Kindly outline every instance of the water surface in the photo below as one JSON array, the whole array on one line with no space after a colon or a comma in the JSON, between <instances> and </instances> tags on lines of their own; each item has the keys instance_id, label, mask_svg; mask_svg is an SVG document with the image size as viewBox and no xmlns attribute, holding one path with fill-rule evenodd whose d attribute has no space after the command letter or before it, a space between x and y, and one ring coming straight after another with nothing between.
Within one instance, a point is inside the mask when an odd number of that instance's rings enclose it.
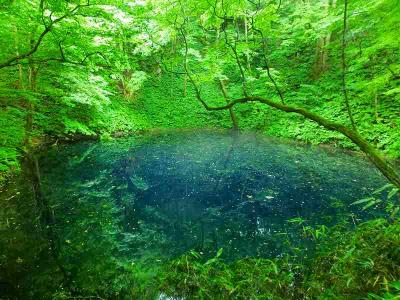
<instances>
[{"instance_id":1,"label":"water surface","mask_svg":"<svg viewBox=\"0 0 400 300\"><path fill-rule=\"evenodd\" d=\"M269 256L279 254L281 245L273 243L273 234L281 230L290 219L301 217L310 224L332 225L343 217L343 213L358 215L359 208L349 204L369 194L385 183L380 174L364 159L338 150L300 145L267 138L254 134L238 134L206 132L167 133L129 138L108 143L84 143L52 152L41 163L41 169L44 193L57 208L55 213L72 227L74 221L96 221L103 210L114 209L111 219L132 255L139 255L148 249L172 256L193 249L212 252L224 247L229 256ZM86 232L90 233L90 225Z\"/></svg>"},{"instance_id":2,"label":"water surface","mask_svg":"<svg viewBox=\"0 0 400 300\"><path fill-rule=\"evenodd\" d=\"M345 221L356 224L380 212L372 210L365 213L351 203L370 194L387 182L363 156L327 147L315 147L286 142L251 133L233 134L229 132L193 131L189 132L170 132L143 135L106 142L87 142L50 149L39 161L41 205L19 204L10 211L17 225L5 229L11 234L19 234L18 245L6 245L5 250L14 252L5 255L5 266L16 268L8 275L31 288L41 279L40 274L49 274L65 285L84 282L85 288L110 280L124 282L128 266L163 263L192 249L202 252L206 256L212 256L222 247L224 259L232 260L242 257L276 257L290 251L289 247L301 243L299 226L333 225ZM121 278L114 278L119 267ZM46 213L39 210L44 204ZM17 212L26 216L17 218Z\"/></svg>"}]
</instances>

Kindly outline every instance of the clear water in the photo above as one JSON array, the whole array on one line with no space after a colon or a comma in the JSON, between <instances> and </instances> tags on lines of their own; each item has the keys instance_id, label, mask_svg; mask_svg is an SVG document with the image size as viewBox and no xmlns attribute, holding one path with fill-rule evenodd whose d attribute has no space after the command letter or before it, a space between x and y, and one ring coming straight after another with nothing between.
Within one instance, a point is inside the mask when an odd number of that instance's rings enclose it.
<instances>
[{"instance_id":1,"label":"clear water","mask_svg":"<svg viewBox=\"0 0 400 300\"><path fill-rule=\"evenodd\" d=\"M178 255L190 249L212 253L223 247L228 257L247 256L277 256L283 249L279 241L274 241L275 237L287 224L288 220L298 217L305 219L309 225L331 225L343 218L343 213L359 215L359 208L349 204L368 195L375 189L386 183L379 173L364 159L337 150L285 143L253 134L238 134L210 132L187 132L136 137L102 144L84 143L56 151L41 162L44 193L53 205L57 206L56 213L65 222L63 226L66 230L76 222L89 221L102 222L101 215L103 211L113 210L111 222L118 225L118 233L132 255L140 255L147 250L167 256Z\"/></svg>"},{"instance_id":2,"label":"clear water","mask_svg":"<svg viewBox=\"0 0 400 300\"><path fill-rule=\"evenodd\" d=\"M16 268L17 280L27 281L27 269L31 287L39 273L53 274L55 280L66 276L75 282L92 280L95 285L97 275L103 279L110 271L127 264L164 262L193 249L212 257L220 247L224 249L223 256L228 260L244 257L276 257L288 251L288 242L293 246L301 241L294 218L302 218L305 226L333 225L346 220L357 223L379 213L374 211L363 212L351 203L370 194L387 182L363 157L327 147L314 147L285 142L250 133L233 134L229 132L195 131L149 134L100 143L86 142L52 149L43 155L39 162L42 196L46 198L49 224L43 224L36 205L14 207L14 211L24 212L24 218L14 217L17 227L6 228L11 235L18 233L20 246L3 247L16 253L6 255L5 266ZM25 264L25 273L17 268ZM50 238L55 245L45 244Z\"/></svg>"}]
</instances>

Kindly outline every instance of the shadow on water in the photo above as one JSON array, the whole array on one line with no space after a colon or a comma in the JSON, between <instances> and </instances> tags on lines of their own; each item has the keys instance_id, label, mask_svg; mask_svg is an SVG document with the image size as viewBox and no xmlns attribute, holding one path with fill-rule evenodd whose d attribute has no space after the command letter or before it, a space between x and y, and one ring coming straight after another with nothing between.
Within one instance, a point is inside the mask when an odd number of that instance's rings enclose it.
<instances>
[{"instance_id":1,"label":"shadow on water","mask_svg":"<svg viewBox=\"0 0 400 300\"><path fill-rule=\"evenodd\" d=\"M63 293L79 295L80 290L106 295L110 285L119 286L122 291L137 266L157 266L192 249L211 257L220 248L224 249L225 260L233 260L243 257L275 257L291 251L289 247L301 242L299 230L294 230L293 220L309 225L334 225L348 218L355 223L375 216L379 211L362 212L350 203L370 194L375 189L386 183L383 178L364 158L334 149L313 147L284 142L250 133L233 133L198 131L184 133L178 132L139 136L102 143L84 143L52 149L42 154L39 162L32 157L25 165L25 174L18 186L12 187L2 196L1 225L0 290L11 299L42 299L62 297Z\"/></svg>"}]
</instances>

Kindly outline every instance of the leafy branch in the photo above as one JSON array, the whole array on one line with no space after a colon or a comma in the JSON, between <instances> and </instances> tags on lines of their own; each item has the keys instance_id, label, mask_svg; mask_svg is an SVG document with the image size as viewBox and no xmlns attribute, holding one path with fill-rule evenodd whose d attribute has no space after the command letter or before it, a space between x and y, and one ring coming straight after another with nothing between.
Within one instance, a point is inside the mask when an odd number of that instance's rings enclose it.
<instances>
[{"instance_id":1,"label":"leafy branch","mask_svg":"<svg viewBox=\"0 0 400 300\"><path fill-rule=\"evenodd\" d=\"M82 4L76 5L73 9L69 11L65 14L53 20L52 19L52 14L49 15L50 23L48 24L44 23L43 11L44 1L42 0L40 4L40 7L42 11L42 16L43 24L45 28L39 36L36 42L34 42L30 50L24 53L15 56L11 58L0 64L0 69L7 67L13 66L15 62L28 58L34 54L38 49L42 42L45 36L50 33L54 26L55 25L74 13L81 8L84 7L90 6L89 0L86 4Z\"/></svg>"}]
</instances>

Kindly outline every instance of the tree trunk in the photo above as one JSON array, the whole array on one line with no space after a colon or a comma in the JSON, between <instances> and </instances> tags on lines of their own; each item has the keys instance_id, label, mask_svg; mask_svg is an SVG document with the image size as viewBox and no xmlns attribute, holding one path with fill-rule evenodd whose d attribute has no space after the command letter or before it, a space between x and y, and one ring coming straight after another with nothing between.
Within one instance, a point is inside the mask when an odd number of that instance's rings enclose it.
<instances>
[{"instance_id":1,"label":"tree trunk","mask_svg":"<svg viewBox=\"0 0 400 300\"><path fill-rule=\"evenodd\" d=\"M215 42L217 45L220 39L220 28L218 28L217 27L216 32Z\"/></svg>"},{"instance_id":2,"label":"tree trunk","mask_svg":"<svg viewBox=\"0 0 400 300\"><path fill-rule=\"evenodd\" d=\"M184 75L183 90L183 96L186 97L187 95L187 88L188 76L186 75ZM189 67L188 66L188 59L187 54L184 59L185 68Z\"/></svg>"},{"instance_id":3,"label":"tree trunk","mask_svg":"<svg viewBox=\"0 0 400 300\"><path fill-rule=\"evenodd\" d=\"M229 97L226 88L224 80L220 79L219 81L220 87L224 96L224 98L227 104L229 104ZM232 120L233 129L238 130L238 122L235 114L233 110L233 107L231 107L227 110L229 110L231 120Z\"/></svg>"},{"instance_id":4,"label":"tree trunk","mask_svg":"<svg viewBox=\"0 0 400 300\"><path fill-rule=\"evenodd\" d=\"M346 40L347 24L348 1L349 0L344 0L343 26L342 39L341 55L342 73L342 87L345 104L347 111L352 127L354 131L358 131L357 130L350 105L348 97L348 93L346 84L347 66L345 51L347 46Z\"/></svg>"},{"instance_id":5,"label":"tree trunk","mask_svg":"<svg viewBox=\"0 0 400 300\"><path fill-rule=\"evenodd\" d=\"M247 18L245 15L244 20L245 36L245 41L247 47L248 45L248 27ZM248 51L246 49L246 54L245 52L246 58L247 67L250 71L251 68L250 61L250 56Z\"/></svg>"},{"instance_id":6,"label":"tree trunk","mask_svg":"<svg viewBox=\"0 0 400 300\"><path fill-rule=\"evenodd\" d=\"M30 100L26 100L26 113L25 126L24 131L25 129L24 139L23 143L27 151L30 151L31 143L31 134L33 130L33 122L34 104ZM38 70L30 57L28 59L28 88L32 91L36 91L36 86ZM30 43L32 48L35 43L33 36L34 37L36 29L32 32L32 37Z\"/></svg>"},{"instance_id":7,"label":"tree trunk","mask_svg":"<svg viewBox=\"0 0 400 300\"><path fill-rule=\"evenodd\" d=\"M22 66L19 62L17 65L18 69L18 89L24 89L24 85L23 70ZM20 55L19 51L19 47L18 30L15 24L14 29L15 47L15 52L16 56L18 56Z\"/></svg>"},{"instance_id":8,"label":"tree trunk","mask_svg":"<svg viewBox=\"0 0 400 300\"><path fill-rule=\"evenodd\" d=\"M187 95L187 76L184 76L183 91L183 97L186 97Z\"/></svg>"},{"instance_id":9,"label":"tree trunk","mask_svg":"<svg viewBox=\"0 0 400 300\"><path fill-rule=\"evenodd\" d=\"M376 91L375 90L374 103L374 110L376 123L379 123L379 118L380 120L378 110L379 106L378 95Z\"/></svg>"},{"instance_id":10,"label":"tree trunk","mask_svg":"<svg viewBox=\"0 0 400 300\"><path fill-rule=\"evenodd\" d=\"M330 44L332 32L328 32L326 35L320 38L317 44L316 51L316 59L313 70L313 77L316 79L320 77L328 68L328 64L329 52L327 46ZM336 7L336 0L333 0L331 4L329 0L326 0L324 5L325 9L325 16L328 17L331 9L335 9Z\"/></svg>"}]
</instances>

